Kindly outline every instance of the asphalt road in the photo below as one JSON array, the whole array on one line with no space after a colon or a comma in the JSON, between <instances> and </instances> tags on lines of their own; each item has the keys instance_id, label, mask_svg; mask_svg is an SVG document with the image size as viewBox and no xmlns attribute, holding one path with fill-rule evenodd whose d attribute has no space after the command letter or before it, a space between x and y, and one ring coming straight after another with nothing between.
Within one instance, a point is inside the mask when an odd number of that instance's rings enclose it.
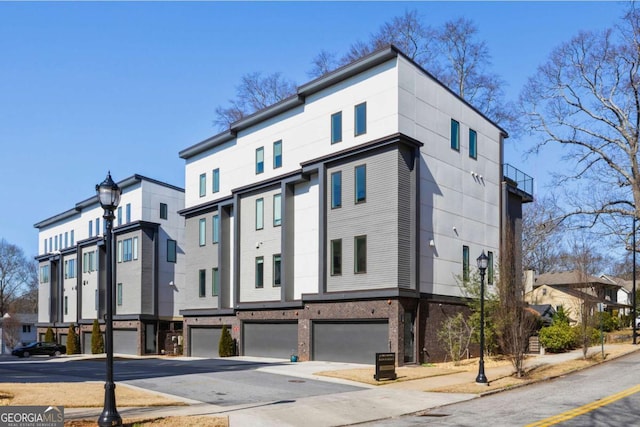
<instances>
[{"instance_id":1,"label":"asphalt road","mask_svg":"<svg viewBox=\"0 0 640 427\"><path fill-rule=\"evenodd\" d=\"M257 404L268 402L286 402L305 397L354 391L362 389L353 386L260 372L255 369L267 365L263 363L221 359L181 360L151 359L117 359L114 363L114 381L133 385L146 389L222 406ZM4 359L0 366L0 382L68 382L105 381L105 359L74 360L64 361L46 358L34 357L26 360L20 359Z\"/></svg>"}]
</instances>

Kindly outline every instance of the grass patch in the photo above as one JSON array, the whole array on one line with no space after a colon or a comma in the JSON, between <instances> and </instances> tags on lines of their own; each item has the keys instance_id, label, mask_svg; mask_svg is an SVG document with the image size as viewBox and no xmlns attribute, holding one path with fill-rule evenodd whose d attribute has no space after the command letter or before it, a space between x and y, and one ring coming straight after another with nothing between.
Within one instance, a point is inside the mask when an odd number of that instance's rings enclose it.
<instances>
[{"instance_id":1,"label":"grass patch","mask_svg":"<svg viewBox=\"0 0 640 427\"><path fill-rule=\"evenodd\" d=\"M175 417L139 419L123 419L123 427L147 427L151 426L158 427L229 427L228 417L215 417L192 416L188 417ZM72 421L66 421L64 424L65 427L95 427L97 420L76 420Z\"/></svg>"}]
</instances>

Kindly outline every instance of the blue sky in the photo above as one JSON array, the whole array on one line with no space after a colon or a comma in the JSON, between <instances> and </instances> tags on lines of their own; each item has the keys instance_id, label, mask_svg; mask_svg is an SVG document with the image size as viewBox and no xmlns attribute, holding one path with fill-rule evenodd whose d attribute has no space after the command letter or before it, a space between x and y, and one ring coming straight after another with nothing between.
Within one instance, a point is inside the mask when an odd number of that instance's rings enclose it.
<instances>
[{"instance_id":1,"label":"blue sky","mask_svg":"<svg viewBox=\"0 0 640 427\"><path fill-rule=\"evenodd\" d=\"M493 70L506 80L508 97L515 99L527 77L546 59L552 49L581 30L600 29L613 25L622 16L626 3L603 2L360 2L42 2L0 2L0 237L23 248L27 256L37 255L37 231L32 224L69 209L94 193L94 188L110 169L116 182L136 173L184 187L184 163L177 152L218 132L212 123L215 108L232 98L241 75L252 71L282 72L299 85L307 81L312 58L322 49L343 53L353 41L367 39L381 24L408 9L416 9L432 27L461 16L474 20L493 57ZM561 167L557 151L523 159L531 139L507 139L505 160L536 178L536 194L544 194L548 171Z\"/></svg>"}]
</instances>

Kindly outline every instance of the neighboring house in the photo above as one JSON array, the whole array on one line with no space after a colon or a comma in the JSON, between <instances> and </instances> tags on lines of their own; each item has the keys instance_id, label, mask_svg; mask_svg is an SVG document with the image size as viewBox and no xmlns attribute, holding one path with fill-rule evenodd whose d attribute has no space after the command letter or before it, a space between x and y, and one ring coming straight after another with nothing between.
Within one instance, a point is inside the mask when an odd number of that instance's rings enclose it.
<instances>
[{"instance_id":1,"label":"neighboring house","mask_svg":"<svg viewBox=\"0 0 640 427\"><path fill-rule=\"evenodd\" d=\"M156 354L163 350L164 336L171 331L182 329L182 319L178 311L184 307L186 294L178 292L178 288L184 281L184 219L176 213L184 207L184 189L139 175L134 175L119 182L122 194L113 225L114 239L114 351L118 353L139 354ZM94 319L99 319L102 326L106 307L106 250L104 236L105 227L104 212L95 195L78 203L71 209L35 224L39 231L39 270L40 276L38 312L38 334L42 339L48 327L52 327L59 342L65 345L70 323L78 325L83 353L91 352L91 332Z\"/></svg>"},{"instance_id":2,"label":"neighboring house","mask_svg":"<svg viewBox=\"0 0 640 427\"><path fill-rule=\"evenodd\" d=\"M526 275L534 278L526 284L525 300L533 305L549 304L557 310L561 305L573 324L579 323L586 303L590 311L594 310L598 303L606 306L605 310L610 312L626 308L626 303L621 303L617 301L618 292L621 286L608 278L588 275L575 270L573 271L542 274L536 277Z\"/></svg>"},{"instance_id":3,"label":"neighboring house","mask_svg":"<svg viewBox=\"0 0 640 427\"><path fill-rule=\"evenodd\" d=\"M548 304L544 304L540 305L530 304L528 307L536 313L540 320L542 326L548 326L552 324L553 320L553 316L555 315L556 311L552 305Z\"/></svg>"},{"instance_id":4,"label":"neighboring house","mask_svg":"<svg viewBox=\"0 0 640 427\"><path fill-rule=\"evenodd\" d=\"M6 313L0 320L0 354L10 354L12 349L21 345L36 341L37 336L36 331L37 314L23 313Z\"/></svg>"},{"instance_id":5,"label":"neighboring house","mask_svg":"<svg viewBox=\"0 0 640 427\"><path fill-rule=\"evenodd\" d=\"M618 303L628 306L626 307L622 307L619 312L619 315L631 315L632 304L633 298L633 280L626 280L616 277L606 275L602 275L601 278L614 282L620 286L617 292L616 299Z\"/></svg>"},{"instance_id":6,"label":"neighboring house","mask_svg":"<svg viewBox=\"0 0 640 427\"><path fill-rule=\"evenodd\" d=\"M222 324L230 327L241 355L288 357L294 352L302 360L326 360L374 363L376 352L395 352L400 364L444 357L436 335L445 316L466 309L458 282L469 277L482 250L491 258L486 280L493 283L504 236L513 236L518 248L522 204L532 200L532 178L502 163L506 132L391 45L297 88L295 95L230 125L230 129L179 152L185 163L185 209L180 212L186 219L186 279L178 292L186 295L190 305L179 312L184 316L186 353L192 356L216 356ZM516 266L520 251L514 253Z\"/></svg>"}]
</instances>

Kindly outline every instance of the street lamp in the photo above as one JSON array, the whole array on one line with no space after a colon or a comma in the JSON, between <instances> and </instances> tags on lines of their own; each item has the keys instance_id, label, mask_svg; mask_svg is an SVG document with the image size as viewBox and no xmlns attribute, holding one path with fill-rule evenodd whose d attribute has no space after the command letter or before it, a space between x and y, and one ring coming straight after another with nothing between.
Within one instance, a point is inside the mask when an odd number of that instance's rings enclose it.
<instances>
[{"instance_id":1,"label":"street lamp","mask_svg":"<svg viewBox=\"0 0 640 427\"><path fill-rule=\"evenodd\" d=\"M114 217L114 211L120 202L121 190L111 177L109 171L106 178L101 184L96 185L97 196L101 206L104 210L106 250L106 315L105 319L106 327L105 341L106 347L106 375L104 405L104 409L98 420L99 427L116 426L122 426L122 420L116 409L115 388L115 384L113 380L113 321L112 317L113 305L113 275L112 252L113 247L112 230Z\"/></svg>"},{"instance_id":2,"label":"street lamp","mask_svg":"<svg viewBox=\"0 0 640 427\"><path fill-rule=\"evenodd\" d=\"M476 383L482 385L488 385L488 381L485 375L484 368L484 326L484 284L485 274L488 264L489 259L483 250L481 254L477 259L477 266L479 270L481 279L480 288L480 348L479 371L476 379Z\"/></svg>"}]
</instances>

